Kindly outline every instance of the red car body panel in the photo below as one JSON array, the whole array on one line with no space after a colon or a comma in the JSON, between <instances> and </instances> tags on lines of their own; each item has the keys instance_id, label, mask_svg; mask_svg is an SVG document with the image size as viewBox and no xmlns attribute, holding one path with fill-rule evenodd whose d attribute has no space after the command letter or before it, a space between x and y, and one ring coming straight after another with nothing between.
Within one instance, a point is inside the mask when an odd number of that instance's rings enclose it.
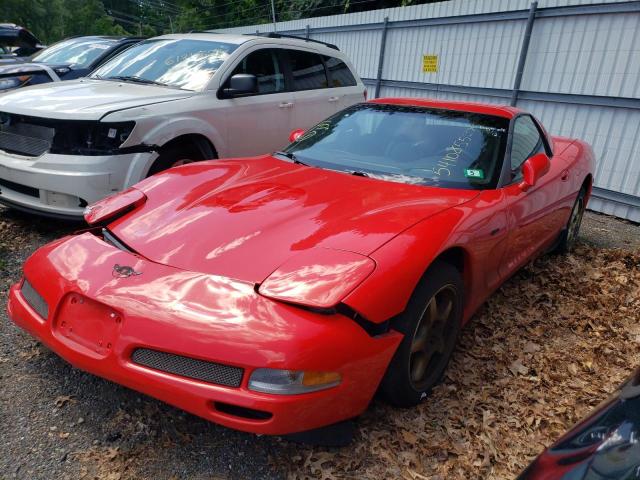
<instances>
[{"instance_id":1,"label":"red car body panel","mask_svg":"<svg viewBox=\"0 0 640 480\"><path fill-rule=\"evenodd\" d=\"M422 275L439 255L459 259L463 268L466 322L486 297L521 266L553 244L566 222L579 190L585 183L590 188L594 165L591 149L581 141L554 137L550 170L526 193L516 183L494 190L457 190L402 184L299 165L269 156L232 160L203 162L172 169L141 182L126 194L102 201L88 213L89 221L103 222L122 245L120 249L102 238L99 228L54 242L38 250L24 265L25 277L50 307L45 320L27 302L18 283L12 288L7 309L12 319L74 365L160 399L195 414L230 427L259 433L280 434L304 431L350 418L365 411L402 337L392 328L373 333L369 326L381 326L402 311ZM142 347L245 369L240 387L224 387L144 367L131 361L132 350ZM256 367L340 373L340 385L312 393L289 395L259 393L248 388L248 378ZM456 109L511 118L520 112L510 107L410 99L385 99L378 102ZM249 419L217 410L216 401L270 413L270 419ZM119 276L115 265L126 265L135 274ZM91 318L86 326L79 325L77 318Z\"/></svg>"}]
</instances>

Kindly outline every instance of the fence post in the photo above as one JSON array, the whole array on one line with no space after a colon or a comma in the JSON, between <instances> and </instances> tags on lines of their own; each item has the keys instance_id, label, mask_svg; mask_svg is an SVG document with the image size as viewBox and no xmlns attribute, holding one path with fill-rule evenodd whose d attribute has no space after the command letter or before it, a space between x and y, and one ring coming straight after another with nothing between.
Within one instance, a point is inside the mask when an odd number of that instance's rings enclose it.
<instances>
[{"instance_id":1,"label":"fence post","mask_svg":"<svg viewBox=\"0 0 640 480\"><path fill-rule=\"evenodd\" d=\"M388 28L388 24L389 18L385 16L383 27L380 48L377 74L375 88L374 98L379 98L380 91L382 78L384 58L385 57L386 39Z\"/></svg>"},{"instance_id":2,"label":"fence post","mask_svg":"<svg viewBox=\"0 0 640 480\"><path fill-rule=\"evenodd\" d=\"M305 28L306 32L306 39L308 40L310 37L310 26L308 23Z\"/></svg>"},{"instance_id":3,"label":"fence post","mask_svg":"<svg viewBox=\"0 0 640 480\"><path fill-rule=\"evenodd\" d=\"M518 93L520 89L522 79L526 62L532 30L535 19L538 1L533 1L530 6L529 13L526 26L521 49L514 84L511 97L510 105L515 106L517 102Z\"/></svg>"}]
</instances>

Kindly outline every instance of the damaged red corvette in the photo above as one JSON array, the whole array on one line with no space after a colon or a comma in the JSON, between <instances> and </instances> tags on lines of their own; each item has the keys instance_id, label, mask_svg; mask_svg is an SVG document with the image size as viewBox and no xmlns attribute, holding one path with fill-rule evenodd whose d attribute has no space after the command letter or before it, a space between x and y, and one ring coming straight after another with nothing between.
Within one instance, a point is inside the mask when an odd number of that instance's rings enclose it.
<instances>
[{"instance_id":1,"label":"damaged red corvette","mask_svg":"<svg viewBox=\"0 0 640 480\"><path fill-rule=\"evenodd\" d=\"M412 99L379 99L348 108L303 133L298 131L285 151L259 157L191 163L150 177L135 186L88 208L85 217L91 228L53 242L34 253L24 265L24 278L12 287L7 310L13 321L75 366L154 397L209 420L236 429L265 434L288 434L316 429L356 417L364 411L377 391L394 406L417 405L443 375L461 328L483 301L523 264L549 250L569 251L576 239L593 180L594 155L583 141L549 136L534 116L511 107Z\"/></svg>"}]
</instances>

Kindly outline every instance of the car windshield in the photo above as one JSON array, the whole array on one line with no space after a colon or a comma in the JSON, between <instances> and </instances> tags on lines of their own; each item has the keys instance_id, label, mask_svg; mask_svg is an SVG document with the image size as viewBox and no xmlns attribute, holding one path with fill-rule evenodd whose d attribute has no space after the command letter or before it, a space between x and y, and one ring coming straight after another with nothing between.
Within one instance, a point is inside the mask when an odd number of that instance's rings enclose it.
<instances>
[{"instance_id":1,"label":"car windshield","mask_svg":"<svg viewBox=\"0 0 640 480\"><path fill-rule=\"evenodd\" d=\"M237 47L237 45L213 41L184 39L158 39L143 42L128 49L124 53L109 61L92 74L91 78L107 79L164 85L190 90L200 90L206 86L214 73Z\"/></svg>"},{"instance_id":2,"label":"car windshield","mask_svg":"<svg viewBox=\"0 0 640 480\"><path fill-rule=\"evenodd\" d=\"M37 53L32 59L33 62L53 64L65 64L74 65L80 67L88 67L106 51L113 47L118 42L114 39L78 38L74 38L59 42Z\"/></svg>"},{"instance_id":3,"label":"car windshield","mask_svg":"<svg viewBox=\"0 0 640 480\"><path fill-rule=\"evenodd\" d=\"M386 180L412 184L467 189L488 189L496 187L504 156L509 120L501 117L451 110L384 104L358 104L342 111L307 131L298 141L291 144L284 151L289 157L308 165L342 171Z\"/></svg>"}]
</instances>

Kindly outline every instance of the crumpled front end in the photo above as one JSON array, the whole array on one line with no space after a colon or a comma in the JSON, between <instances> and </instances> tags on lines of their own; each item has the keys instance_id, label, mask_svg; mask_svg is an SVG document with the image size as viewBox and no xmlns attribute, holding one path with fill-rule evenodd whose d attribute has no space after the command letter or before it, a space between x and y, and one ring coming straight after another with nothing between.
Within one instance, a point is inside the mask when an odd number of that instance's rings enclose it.
<instances>
[{"instance_id":1,"label":"crumpled front end","mask_svg":"<svg viewBox=\"0 0 640 480\"><path fill-rule=\"evenodd\" d=\"M154 397L207 419L236 429L267 434L282 434L305 431L357 416L366 409L400 340L400 334L391 332L375 337L368 335L356 322L338 313L319 313L271 300L260 295L253 284L213 275L190 272L154 263L106 242L100 235L88 232L60 240L38 250L24 265L24 280L12 287L8 307L9 316L19 325L75 366ZM283 395L259 392L248 388L252 371L263 368L321 372L337 372L341 380L337 386L309 393Z\"/></svg>"}]
</instances>

